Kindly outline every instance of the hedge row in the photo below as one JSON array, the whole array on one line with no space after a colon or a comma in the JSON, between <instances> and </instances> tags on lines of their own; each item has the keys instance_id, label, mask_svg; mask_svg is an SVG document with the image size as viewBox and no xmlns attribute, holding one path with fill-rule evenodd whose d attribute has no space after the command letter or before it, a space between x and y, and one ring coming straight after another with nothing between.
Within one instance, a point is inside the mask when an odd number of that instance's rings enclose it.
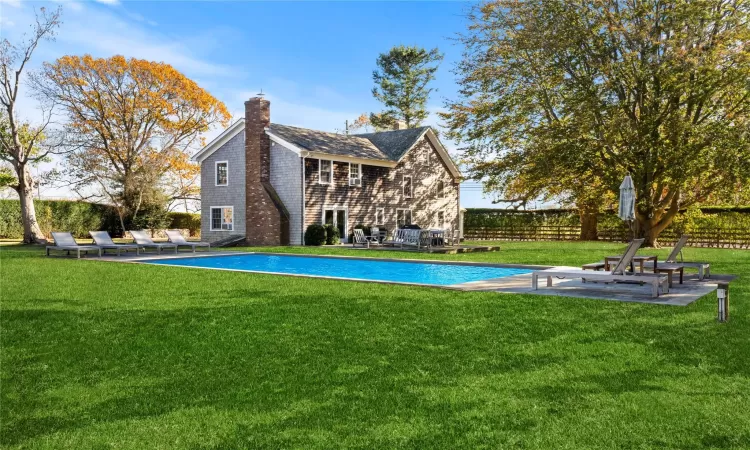
<instances>
[{"instance_id":1,"label":"hedge row","mask_svg":"<svg viewBox=\"0 0 750 450\"><path fill-rule=\"evenodd\" d=\"M43 233L49 237L52 231L70 231L74 236L82 238L88 237L89 230L106 230L113 236L122 236L122 231L117 213L111 206L78 201L34 200L38 222ZM18 200L0 200L0 238L7 239L20 239L24 236L20 210L20 204ZM188 229L191 235L200 235L200 215L188 213L168 213L171 220L169 228Z\"/></svg>"}]
</instances>

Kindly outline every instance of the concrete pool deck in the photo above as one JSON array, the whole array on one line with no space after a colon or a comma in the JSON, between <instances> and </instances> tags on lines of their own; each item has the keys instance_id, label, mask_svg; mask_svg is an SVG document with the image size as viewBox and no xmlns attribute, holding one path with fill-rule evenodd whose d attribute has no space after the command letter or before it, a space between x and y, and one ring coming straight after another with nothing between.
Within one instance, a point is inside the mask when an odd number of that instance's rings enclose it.
<instances>
[{"instance_id":1,"label":"concrete pool deck","mask_svg":"<svg viewBox=\"0 0 750 450\"><path fill-rule=\"evenodd\" d=\"M292 276L339 280L434 287L462 291L482 291L502 293L545 295L564 297L579 298L676 306L686 306L715 291L719 282L728 282L736 278L731 275L711 274L711 278L700 281L695 273L686 273L683 285L675 283L668 293L655 298L651 296L648 286L618 283L583 283L581 279L561 279L553 278L553 287L540 286L538 290L531 289L531 273L450 285L423 284L324 276L227 269L205 268L211 270L223 270L250 273L259 273L283 276ZM204 251L175 253L167 251L159 255L152 253L137 255L130 253L120 255L107 254L95 260L148 264L150 261L202 257L235 256L246 254L282 255L316 258L330 258L360 260L372 260L408 263L425 263L447 265L480 266L518 268L533 270L558 269L567 270L578 268L562 266L558 267L515 264L495 264L479 262L389 258L378 258L355 255L308 255L289 253L228 251Z\"/></svg>"}]
</instances>

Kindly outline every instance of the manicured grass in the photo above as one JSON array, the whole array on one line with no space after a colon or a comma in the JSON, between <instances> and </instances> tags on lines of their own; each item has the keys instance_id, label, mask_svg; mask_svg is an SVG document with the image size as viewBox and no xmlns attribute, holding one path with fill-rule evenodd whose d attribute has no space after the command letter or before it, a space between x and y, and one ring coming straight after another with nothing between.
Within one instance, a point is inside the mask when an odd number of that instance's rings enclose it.
<instances>
[{"instance_id":1,"label":"manicured grass","mask_svg":"<svg viewBox=\"0 0 750 450\"><path fill-rule=\"evenodd\" d=\"M750 320L750 251L686 249L686 258L712 261L712 272L740 274L732 286L731 322L716 324L714 295L685 308L542 296L459 292L437 289L42 257L39 247L1 246L0 250L1 364L0 445L4 448L327 448L338 447L385 448L743 448L750 447ZM502 252L458 255L417 255L337 249L283 248L278 251L542 264L579 264L622 249L623 245L591 243L502 243Z\"/></svg>"}]
</instances>

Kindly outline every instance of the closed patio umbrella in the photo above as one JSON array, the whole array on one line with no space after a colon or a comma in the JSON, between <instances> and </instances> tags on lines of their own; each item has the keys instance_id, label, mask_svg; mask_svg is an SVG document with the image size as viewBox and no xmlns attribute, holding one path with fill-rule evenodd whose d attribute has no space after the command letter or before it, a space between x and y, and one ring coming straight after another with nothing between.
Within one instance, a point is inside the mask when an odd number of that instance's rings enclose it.
<instances>
[{"instance_id":1,"label":"closed patio umbrella","mask_svg":"<svg viewBox=\"0 0 750 450\"><path fill-rule=\"evenodd\" d=\"M620 186L620 192L618 216L625 221L633 221L635 218L635 198L634 185L632 179L628 173Z\"/></svg>"}]
</instances>

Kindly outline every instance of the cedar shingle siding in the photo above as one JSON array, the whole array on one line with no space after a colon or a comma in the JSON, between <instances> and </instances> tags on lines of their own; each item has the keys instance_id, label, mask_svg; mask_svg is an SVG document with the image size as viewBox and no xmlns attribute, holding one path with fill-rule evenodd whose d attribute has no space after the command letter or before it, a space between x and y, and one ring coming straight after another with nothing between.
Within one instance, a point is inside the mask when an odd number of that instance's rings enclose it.
<instances>
[{"instance_id":1,"label":"cedar shingle siding","mask_svg":"<svg viewBox=\"0 0 750 450\"><path fill-rule=\"evenodd\" d=\"M307 159L305 166L305 227L313 223L322 223L324 208L343 207L348 209L347 234L351 234L352 229L356 224L375 225L375 208L385 208L385 225L381 227L391 231L396 228L396 208L412 209L412 222L424 228L437 226L437 211L444 211L446 228L454 229L458 228L459 186L458 182L454 181L439 155L425 136L418 143L395 168L391 168L363 165L362 187L349 186L348 177L348 163L334 161L334 179L332 185L318 184L318 159ZM412 177L413 198L405 198L402 192L402 181L404 175ZM444 184L444 198L437 198L437 180L442 180Z\"/></svg>"}]
</instances>

